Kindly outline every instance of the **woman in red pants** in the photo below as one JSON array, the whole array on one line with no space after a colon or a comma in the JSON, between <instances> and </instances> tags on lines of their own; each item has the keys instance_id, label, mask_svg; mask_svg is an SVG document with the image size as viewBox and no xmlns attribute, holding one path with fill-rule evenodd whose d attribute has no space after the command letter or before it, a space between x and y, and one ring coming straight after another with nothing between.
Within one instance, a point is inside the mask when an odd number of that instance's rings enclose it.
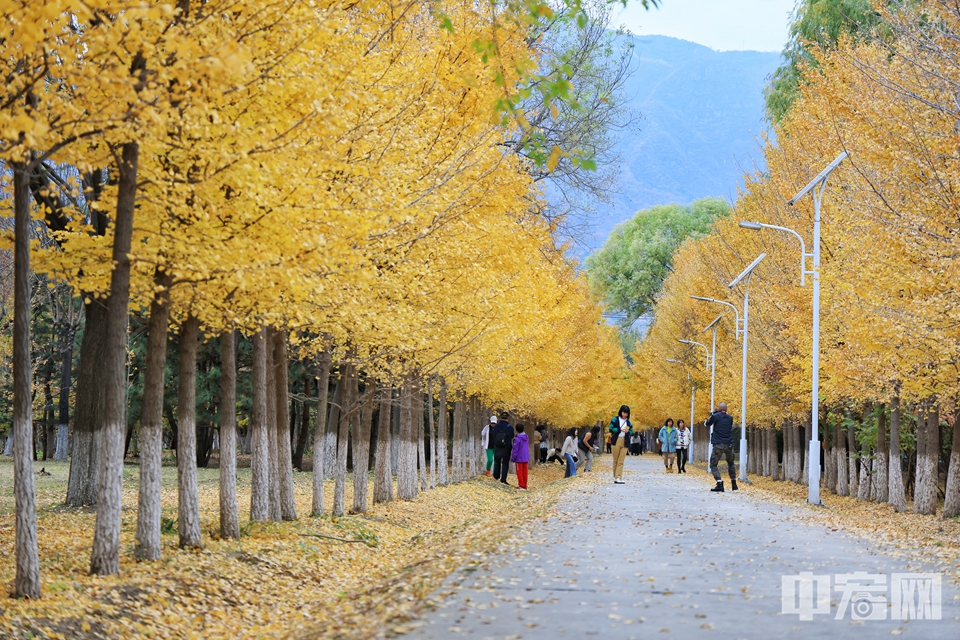
<instances>
[{"instance_id":1,"label":"woman in red pants","mask_svg":"<svg viewBox=\"0 0 960 640\"><path fill-rule=\"evenodd\" d=\"M517 434L513 442L513 447L510 458L511 462L515 463L515 470L518 483L518 487L522 490L527 490L528 466L530 459L530 450L528 437L524 432L524 424L517 424L516 427Z\"/></svg>"}]
</instances>

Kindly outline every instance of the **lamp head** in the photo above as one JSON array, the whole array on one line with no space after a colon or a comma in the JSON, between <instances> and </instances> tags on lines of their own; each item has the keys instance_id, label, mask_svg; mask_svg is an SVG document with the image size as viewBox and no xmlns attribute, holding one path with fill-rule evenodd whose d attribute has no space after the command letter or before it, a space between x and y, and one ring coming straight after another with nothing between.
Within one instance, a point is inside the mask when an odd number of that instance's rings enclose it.
<instances>
[{"instance_id":1,"label":"lamp head","mask_svg":"<svg viewBox=\"0 0 960 640\"><path fill-rule=\"evenodd\" d=\"M685 344L693 344L691 341L687 340L680 339L679 342Z\"/></svg>"},{"instance_id":2,"label":"lamp head","mask_svg":"<svg viewBox=\"0 0 960 640\"><path fill-rule=\"evenodd\" d=\"M682 362L675 359L666 359L667 362L682 364Z\"/></svg>"},{"instance_id":3,"label":"lamp head","mask_svg":"<svg viewBox=\"0 0 960 640\"><path fill-rule=\"evenodd\" d=\"M750 229L754 230L758 230L762 229L761 223L748 221L741 221L738 225L742 228Z\"/></svg>"}]
</instances>

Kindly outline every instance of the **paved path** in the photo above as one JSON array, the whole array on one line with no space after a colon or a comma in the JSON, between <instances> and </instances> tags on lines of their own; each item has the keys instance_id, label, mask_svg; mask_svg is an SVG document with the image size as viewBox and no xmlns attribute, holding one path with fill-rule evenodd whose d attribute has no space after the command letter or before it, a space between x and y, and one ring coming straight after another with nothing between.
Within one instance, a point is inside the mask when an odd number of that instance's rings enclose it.
<instances>
[{"instance_id":1,"label":"paved path","mask_svg":"<svg viewBox=\"0 0 960 640\"><path fill-rule=\"evenodd\" d=\"M798 614L781 614L781 577L806 571L829 576L836 587L835 575L860 571L885 575L909 570L903 560L889 556L864 539L786 517L801 515L801 510L749 498L747 491L712 495L700 469L690 469L689 475L666 474L658 457L628 458L626 485L580 483L565 494L554 517L534 525L538 541L504 545L500 554L479 558L451 576L436 594L438 606L427 614L412 638L534 639L579 638L874 638L891 634L928 640L960 638L960 591L945 581L942 586L942 620L853 620L849 606L842 620L835 620L843 593L834 587L829 615L814 615L812 621L801 621ZM855 599L861 616L889 607ZM888 589L869 594L887 601Z\"/></svg>"}]
</instances>

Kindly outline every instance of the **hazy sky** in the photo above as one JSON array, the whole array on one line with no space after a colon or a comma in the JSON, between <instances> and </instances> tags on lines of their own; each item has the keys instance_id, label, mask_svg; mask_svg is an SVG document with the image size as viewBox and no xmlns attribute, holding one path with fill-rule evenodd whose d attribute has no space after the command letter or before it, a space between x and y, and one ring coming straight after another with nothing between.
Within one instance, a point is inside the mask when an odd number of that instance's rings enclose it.
<instances>
[{"instance_id":1,"label":"hazy sky","mask_svg":"<svg viewBox=\"0 0 960 640\"><path fill-rule=\"evenodd\" d=\"M738 50L781 51L787 39L789 16L795 5L795 0L662 0L660 8L646 11L634 0L630 0L627 7L613 21L615 25L623 24L636 35L666 35L702 44L717 50Z\"/></svg>"}]
</instances>

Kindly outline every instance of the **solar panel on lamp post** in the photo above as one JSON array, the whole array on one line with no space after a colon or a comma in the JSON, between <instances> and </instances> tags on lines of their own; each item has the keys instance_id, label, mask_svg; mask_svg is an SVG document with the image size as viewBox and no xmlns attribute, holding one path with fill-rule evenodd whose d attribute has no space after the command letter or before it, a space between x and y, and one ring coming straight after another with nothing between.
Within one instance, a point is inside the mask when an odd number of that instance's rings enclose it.
<instances>
[{"instance_id":1,"label":"solar panel on lamp post","mask_svg":"<svg viewBox=\"0 0 960 640\"><path fill-rule=\"evenodd\" d=\"M791 199L787 203L792 206L809 192L813 192L814 208L813 243L812 252L807 253L803 238L794 230L784 227L754 222L740 222L741 227L756 230L768 228L793 234L801 242L801 286L804 286L804 276L809 273L813 278L812 376L811 387L811 435L808 454L808 502L814 505L822 506L820 490L819 395L819 336L820 314L820 246L821 224L820 207L823 193L829 176L850 154L844 150L823 170ZM805 261L808 257L812 259L812 267L808 272Z\"/></svg>"}]
</instances>

